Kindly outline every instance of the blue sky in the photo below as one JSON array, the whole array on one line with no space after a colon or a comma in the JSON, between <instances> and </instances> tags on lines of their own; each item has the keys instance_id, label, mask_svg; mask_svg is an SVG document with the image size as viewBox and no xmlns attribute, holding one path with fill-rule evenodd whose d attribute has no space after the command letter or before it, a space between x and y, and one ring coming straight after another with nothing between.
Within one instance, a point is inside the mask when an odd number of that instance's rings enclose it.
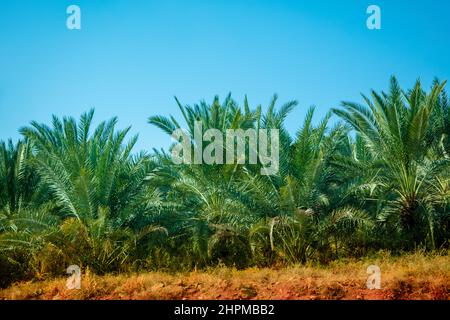
<instances>
[{"instance_id":1,"label":"blue sky","mask_svg":"<svg viewBox=\"0 0 450 320\"><path fill-rule=\"evenodd\" d=\"M317 120L343 100L359 100L359 93L373 89L385 89L391 74L397 75L402 85L409 87L419 76L428 88L434 76L444 79L450 79L450 0L402 0L270 1L266 0L188 1L95 0L70 1L62 0L19 1L0 0L0 139L19 138L18 129L33 120L49 123L51 114L77 116L94 106L97 121L119 116L119 127L132 126L132 132L141 134L137 149L159 148L170 144L170 138L147 123L148 116L157 114L181 116L172 96L177 95L182 103L191 104L203 99L211 101L216 93L224 98L229 91L239 103L247 93L251 104L266 106L274 93L278 93L280 102L297 99L300 104L287 120L287 127L293 134L299 128L309 105L317 105ZM367 30L366 25L366 8L373 3L381 7L382 30ZM72 4L80 5L82 15L82 30L66 29L66 8Z\"/></svg>"}]
</instances>

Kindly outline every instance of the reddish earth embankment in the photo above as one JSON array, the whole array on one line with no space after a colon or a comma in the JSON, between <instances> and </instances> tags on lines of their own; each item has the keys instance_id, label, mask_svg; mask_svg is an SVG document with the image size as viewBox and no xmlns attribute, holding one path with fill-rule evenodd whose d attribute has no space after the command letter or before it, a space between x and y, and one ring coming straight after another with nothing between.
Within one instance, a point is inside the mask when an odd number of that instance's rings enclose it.
<instances>
[{"instance_id":1,"label":"reddish earth embankment","mask_svg":"<svg viewBox=\"0 0 450 320\"><path fill-rule=\"evenodd\" d=\"M137 274L96 276L86 272L82 274L81 290L70 290L66 288L66 279L58 279L19 283L0 291L0 299L206 299L366 299L429 299L450 300L450 256L426 256L415 254L396 258L387 256L371 260L367 258L359 261L340 261L327 266L301 266L279 269L256 269L237 270L229 268L216 268L206 271L174 274L155 272ZM381 290L368 290L366 286L367 276L367 266L373 264L381 268Z\"/></svg>"}]
</instances>

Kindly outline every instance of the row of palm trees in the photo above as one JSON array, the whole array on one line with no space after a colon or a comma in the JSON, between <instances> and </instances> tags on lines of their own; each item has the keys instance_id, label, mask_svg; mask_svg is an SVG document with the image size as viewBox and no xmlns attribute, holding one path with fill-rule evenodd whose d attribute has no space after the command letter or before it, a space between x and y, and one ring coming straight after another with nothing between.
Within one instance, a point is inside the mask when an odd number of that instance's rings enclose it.
<instances>
[{"instance_id":1,"label":"row of palm trees","mask_svg":"<svg viewBox=\"0 0 450 320\"><path fill-rule=\"evenodd\" d=\"M312 261L326 262L340 257L364 255L374 250L387 249L396 252L422 247L431 250L448 247L450 234L450 137L450 101L444 90L445 82L436 81L428 93L418 81L412 90L403 91L396 80L392 77L389 92L375 92L363 97L364 104L343 101L341 108L334 109L315 125L314 108L310 108L297 134L292 137L284 127L285 119L297 104L295 100L276 108L276 95L264 113L261 105L252 110L246 98L241 108L229 95L222 103L216 96L211 104L205 102L185 107L177 100L183 123L174 117L152 116L147 121L170 135L176 128L186 128L194 149L194 123L200 120L204 129L215 128L224 132L228 129L280 129L280 167L277 176L260 175L261 164L176 165L172 162L170 152L154 150L150 153L131 153L138 137L127 138L129 129L118 130L116 117L92 129L93 111L83 114L79 120L53 117L51 126L34 122L20 131L24 138L15 145L11 142L0 144L0 287L15 280L61 274L69 264L77 264L98 273L159 269L172 270L200 268L221 263L238 267L282 265ZM341 119L331 126L329 119L333 114Z\"/></svg>"}]
</instances>

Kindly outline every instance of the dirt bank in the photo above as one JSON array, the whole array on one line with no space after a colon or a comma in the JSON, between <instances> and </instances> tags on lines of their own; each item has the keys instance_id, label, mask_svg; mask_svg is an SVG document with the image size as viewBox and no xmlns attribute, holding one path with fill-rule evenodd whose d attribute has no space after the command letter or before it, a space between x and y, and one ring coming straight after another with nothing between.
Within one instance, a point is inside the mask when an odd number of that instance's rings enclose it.
<instances>
[{"instance_id":1,"label":"dirt bank","mask_svg":"<svg viewBox=\"0 0 450 320\"><path fill-rule=\"evenodd\" d=\"M203 271L173 274L158 272L124 275L115 275L97 276L85 271L82 275L81 290L67 290L65 278L19 283L7 289L0 291L0 299L308 299L435 299L446 300L450 299L450 255L427 257L419 255L409 255L399 258L388 257L361 261L340 261L325 267L317 266L301 266L279 269L257 269L237 270L229 268L219 268ZM366 268L371 264L379 265L381 272L381 290L368 290L366 286L367 277Z\"/></svg>"}]
</instances>

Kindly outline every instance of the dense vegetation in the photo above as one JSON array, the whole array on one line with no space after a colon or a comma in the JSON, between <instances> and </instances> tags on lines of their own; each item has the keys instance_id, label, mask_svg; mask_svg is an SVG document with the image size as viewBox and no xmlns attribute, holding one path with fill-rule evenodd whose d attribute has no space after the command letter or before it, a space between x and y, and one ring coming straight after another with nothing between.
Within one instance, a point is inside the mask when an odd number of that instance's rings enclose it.
<instances>
[{"instance_id":1,"label":"dense vegetation","mask_svg":"<svg viewBox=\"0 0 450 320\"><path fill-rule=\"evenodd\" d=\"M131 153L138 137L127 138L129 129L117 130L115 118L92 129L93 111L83 114L79 120L53 117L51 126L34 122L20 130L24 138L16 144L0 143L0 286L5 286L15 280L63 274L67 265L76 264L97 274L157 269L174 270L201 268L221 263L238 267L283 265L313 261L325 263L340 257L361 256L380 249L396 252L410 251L418 247L432 251L449 246L450 232L450 101L445 92L443 83L437 81L427 93L418 81L412 90L403 91L392 77L389 91L363 96L363 103L344 102L314 126L314 108L310 108L296 135L292 137L284 127L284 121L297 102L290 102L276 108L276 95L264 113L260 106L252 110L246 98L242 108L229 96L221 103L217 97L210 105L204 102L193 106L183 106L178 102L184 124L173 117L151 116L148 122L170 134L177 128L187 128L193 141L194 121L201 121L204 128L232 129L275 128L280 130L280 168L277 176L260 175L261 164L174 165L168 152ZM341 120L329 125L332 114Z\"/></svg>"}]
</instances>

